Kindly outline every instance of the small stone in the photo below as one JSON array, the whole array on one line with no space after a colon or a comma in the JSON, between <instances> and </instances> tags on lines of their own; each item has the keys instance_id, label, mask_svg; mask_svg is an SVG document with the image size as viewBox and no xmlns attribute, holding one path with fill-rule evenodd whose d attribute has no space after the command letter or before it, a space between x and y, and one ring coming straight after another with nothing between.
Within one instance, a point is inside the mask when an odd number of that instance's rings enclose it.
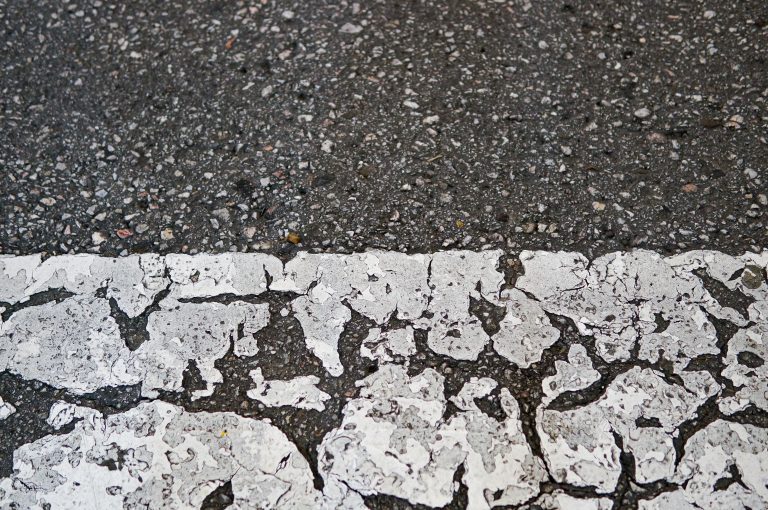
<instances>
[{"instance_id":1,"label":"small stone","mask_svg":"<svg viewBox=\"0 0 768 510\"><path fill-rule=\"evenodd\" d=\"M170 228L166 228L161 231L160 235L162 240L170 240L174 238L174 234L172 229Z\"/></svg>"},{"instance_id":2,"label":"small stone","mask_svg":"<svg viewBox=\"0 0 768 510\"><path fill-rule=\"evenodd\" d=\"M634 112L634 116L640 119L644 119L648 118L651 114L651 111L647 108L644 107L639 109Z\"/></svg>"},{"instance_id":3,"label":"small stone","mask_svg":"<svg viewBox=\"0 0 768 510\"><path fill-rule=\"evenodd\" d=\"M368 165L364 165L357 170L359 175L365 178L369 178L374 172L375 170L372 166Z\"/></svg>"},{"instance_id":4,"label":"small stone","mask_svg":"<svg viewBox=\"0 0 768 510\"><path fill-rule=\"evenodd\" d=\"M594 210L600 212L600 211L604 211L606 207L606 204L602 202L596 201L592 203L592 206Z\"/></svg>"},{"instance_id":5,"label":"small stone","mask_svg":"<svg viewBox=\"0 0 768 510\"><path fill-rule=\"evenodd\" d=\"M741 128L741 127L744 122L743 116L739 115L732 115L725 124L725 126L730 128L737 129Z\"/></svg>"},{"instance_id":6,"label":"small stone","mask_svg":"<svg viewBox=\"0 0 768 510\"><path fill-rule=\"evenodd\" d=\"M107 235L102 232L96 232L92 233L92 243L96 246L100 245L101 244L107 240Z\"/></svg>"},{"instance_id":7,"label":"small stone","mask_svg":"<svg viewBox=\"0 0 768 510\"><path fill-rule=\"evenodd\" d=\"M688 193L696 192L698 189L697 185L692 183L688 183L684 185L683 185L681 189L683 192Z\"/></svg>"},{"instance_id":8,"label":"small stone","mask_svg":"<svg viewBox=\"0 0 768 510\"><path fill-rule=\"evenodd\" d=\"M426 125L431 125L435 124L440 121L439 120L439 116L437 115L431 115L433 116L428 116L423 119L422 123Z\"/></svg>"},{"instance_id":9,"label":"small stone","mask_svg":"<svg viewBox=\"0 0 768 510\"><path fill-rule=\"evenodd\" d=\"M294 232L290 232L286 237L287 241L293 244L299 244L302 240L302 239L300 235Z\"/></svg>"},{"instance_id":10,"label":"small stone","mask_svg":"<svg viewBox=\"0 0 768 510\"><path fill-rule=\"evenodd\" d=\"M363 29L360 25L356 25L351 23L346 23L338 30L342 33L351 34L355 34L360 33Z\"/></svg>"},{"instance_id":11,"label":"small stone","mask_svg":"<svg viewBox=\"0 0 768 510\"><path fill-rule=\"evenodd\" d=\"M528 234L533 233L536 229L536 224L534 223L526 223L523 227L523 232Z\"/></svg>"},{"instance_id":12,"label":"small stone","mask_svg":"<svg viewBox=\"0 0 768 510\"><path fill-rule=\"evenodd\" d=\"M116 235L121 239L125 239L132 236L134 232L130 229L117 229L116 231Z\"/></svg>"},{"instance_id":13,"label":"small stone","mask_svg":"<svg viewBox=\"0 0 768 510\"><path fill-rule=\"evenodd\" d=\"M748 288L753 290L760 288L765 280L763 269L759 266L755 265L746 265L742 274L742 283Z\"/></svg>"},{"instance_id":14,"label":"small stone","mask_svg":"<svg viewBox=\"0 0 768 510\"><path fill-rule=\"evenodd\" d=\"M56 202L57 201L53 198L49 197L45 197L40 200L40 204L41 203L46 206L51 206L55 204Z\"/></svg>"}]
</instances>

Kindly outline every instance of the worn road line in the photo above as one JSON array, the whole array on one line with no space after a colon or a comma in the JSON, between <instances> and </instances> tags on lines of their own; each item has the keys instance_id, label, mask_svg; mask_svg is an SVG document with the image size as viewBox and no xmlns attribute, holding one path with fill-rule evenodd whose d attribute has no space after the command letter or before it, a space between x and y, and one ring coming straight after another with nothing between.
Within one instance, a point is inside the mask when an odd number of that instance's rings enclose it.
<instances>
[{"instance_id":1,"label":"worn road line","mask_svg":"<svg viewBox=\"0 0 768 510\"><path fill-rule=\"evenodd\" d=\"M450 504L478 509L502 505L537 505L544 508L621 508L631 499L640 509L765 508L768 502L768 311L767 252L734 256L702 250L666 258L647 251L608 254L591 261L574 252L448 252L418 255L376 251L352 255L300 254L286 263L265 254L143 255L114 259L89 255L0 257L0 369L11 385L32 380L55 396L39 434L13 450L13 471L0 482L0 505L4 508L78 508L199 507L225 487L235 508L362 508L377 498L394 497L434 508ZM0 427L11 427L30 401L0 394ZM131 387L138 395L126 409L99 408L99 394L127 392ZM288 426L292 414L319 425L320 438L304 441ZM277 322L298 321L303 345L293 343ZM278 364L282 341L287 358Z\"/></svg>"}]
</instances>

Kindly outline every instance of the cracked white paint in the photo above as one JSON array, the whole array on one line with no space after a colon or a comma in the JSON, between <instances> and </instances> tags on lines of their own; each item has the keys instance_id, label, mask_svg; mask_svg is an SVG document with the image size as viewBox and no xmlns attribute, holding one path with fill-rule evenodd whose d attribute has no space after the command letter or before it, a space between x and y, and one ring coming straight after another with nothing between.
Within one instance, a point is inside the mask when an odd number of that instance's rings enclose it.
<instances>
[{"instance_id":1,"label":"cracked white paint","mask_svg":"<svg viewBox=\"0 0 768 510\"><path fill-rule=\"evenodd\" d=\"M316 387L321 380L315 376L302 376L287 380L265 380L261 369L257 368L249 373L256 387L247 392L248 397L258 401L269 407L289 406L301 409L310 409L320 411L325 409L324 402L332 397Z\"/></svg>"},{"instance_id":2,"label":"cracked white paint","mask_svg":"<svg viewBox=\"0 0 768 510\"><path fill-rule=\"evenodd\" d=\"M574 344L569 348L567 361L555 360L556 374L542 380L542 389L545 395L542 403L547 404L564 392L574 392L588 387L601 378L600 373L593 368L593 364L584 345Z\"/></svg>"},{"instance_id":3,"label":"cracked white paint","mask_svg":"<svg viewBox=\"0 0 768 510\"><path fill-rule=\"evenodd\" d=\"M526 368L540 360L544 351L555 343L560 338L560 331L551 325L549 318L539 304L517 289L505 290L501 293L501 300L506 306L506 313L499 325L500 329L493 337L493 346L495 351L502 356L521 367Z\"/></svg>"},{"instance_id":4,"label":"cracked white paint","mask_svg":"<svg viewBox=\"0 0 768 510\"><path fill-rule=\"evenodd\" d=\"M468 508L489 508L493 506L520 504L537 495L540 484L546 477L542 463L532 453L522 432L517 403L505 387L500 391L501 405L506 417L501 422L481 412L473 400L486 396L497 384L488 378L468 382L456 400L461 411L447 419L442 376L430 368L410 378L404 367L397 365L384 365L374 374L360 382L360 397L351 401L344 407L342 424L325 437L318 450L321 473L327 484L341 492L346 488L364 495L383 493L405 498L412 502L432 506L442 506L452 501L457 486L452 482L456 471L462 463L465 470L462 479L468 490Z\"/></svg>"},{"instance_id":5,"label":"cracked white paint","mask_svg":"<svg viewBox=\"0 0 768 510\"><path fill-rule=\"evenodd\" d=\"M258 295L268 290L268 275L273 277L282 273L282 262L275 257L257 253L226 253L224 254L211 254L189 255L173 254L165 257L171 282L169 297L177 299L208 297L230 294L235 296Z\"/></svg>"},{"instance_id":6,"label":"cracked white paint","mask_svg":"<svg viewBox=\"0 0 768 510\"><path fill-rule=\"evenodd\" d=\"M498 306L500 288L505 278L497 269L502 252L498 251L477 252L461 251L435 253L432 257L430 279L431 297L427 311L429 315L417 322L417 327L428 329L428 345L434 352L462 360L475 360L485 347L489 340L489 335L484 331L480 319L470 313L470 298L475 300L484 299Z\"/></svg>"},{"instance_id":7,"label":"cracked white paint","mask_svg":"<svg viewBox=\"0 0 768 510\"><path fill-rule=\"evenodd\" d=\"M363 340L360 350L360 355L365 358L376 360L382 363L393 362L396 356L405 359L417 353L414 337L414 332L412 326L407 326L403 328L392 329L384 331L380 328L371 328L367 337Z\"/></svg>"},{"instance_id":8,"label":"cracked white paint","mask_svg":"<svg viewBox=\"0 0 768 510\"><path fill-rule=\"evenodd\" d=\"M272 282L270 290L295 292L302 295L292 302L292 308L304 331L306 345L313 354L318 357L331 375L340 376L344 370L338 352L338 343L345 326L352 316L352 310L380 324L385 324L392 316L404 320L413 320L421 316L425 309L429 295L427 280L430 257L423 255L409 255L386 252L369 252L364 254L342 255L320 255L301 253L286 264L283 277Z\"/></svg>"},{"instance_id":9,"label":"cracked white paint","mask_svg":"<svg viewBox=\"0 0 768 510\"><path fill-rule=\"evenodd\" d=\"M46 423L59 433L20 447L14 454L14 475L0 482L0 507L35 508L54 501L53 508L127 508L164 501L171 508L198 508L207 493L231 479L237 507L364 508L362 496L383 494L430 506L446 505L456 496L460 468L470 508L516 505L607 510L622 469L619 454L631 452L635 464L630 485L663 481L669 489L659 494L646 491L638 503L640 509L687 508L767 508L767 429L734 421L762 420L768 410L768 253L734 256L702 250L666 258L648 251L607 254L590 262L578 253L522 252L523 275L508 287L499 268L502 252L453 251L418 256L376 251L352 255L300 254L286 264L264 254L144 255L113 259L90 255L0 257L0 371L68 391L67 399L113 386L140 385L143 402L132 410L106 417L91 409L59 400L52 405ZM224 380L216 365L231 351L254 381L246 396L267 406L329 413L334 398L346 398L339 423L319 444L317 470L326 482L322 493L314 488L310 465L272 424L227 413L190 413L153 399L166 392L181 392L185 369L194 364L205 387L190 396L205 401ZM358 396L312 374L266 381L260 367L256 334L270 324L269 304L257 302L262 294L295 292L281 312L299 320L307 347L333 378L344 374L339 342L353 342L361 357L376 361L378 370L358 383ZM552 375L530 381L544 391L533 422L544 459L535 456L523 428L524 417L509 388L523 388L528 381L497 382L518 376L488 370L486 357L497 355L511 366ZM571 319L582 336L552 368L543 353L565 340L548 313ZM120 333L126 322L146 320L146 340L132 352ZM493 337L472 310L472 301L486 301L501 317ZM416 374L410 370L425 358L415 340L424 334L431 353L446 360ZM357 314L367 321L365 339L344 332ZM604 383L593 362L602 368L621 361L621 374ZM673 441L692 426L696 429L678 460ZM722 360L720 379L698 368L717 358ZM571 487L566 491L539 486L550 477ZM736 331L730 339L717 338L720 320ZM538 390L518 395L527 413ZM0 399L1 420L18 410ZM739 481L723 484L736 471ZM334 387L333 397L319 388Z\"/></svg>"},{"instance_id":10,"label":"cracked white paint","mask_svg":"<svg viewBox=\"0 0 768 510\"><path fill-rule=\"evenodd\" d=\"M567 411L549 410L543 407L537 412L537 424L543 452L551 472L557 481L578 486L594 486L600 494L613 491L621 473L620 449L613 435L621 437L625 449L634 454L636 479L644 483L671 478L673 473L676 457L672 439L678 426L695 415L698 407L720 389L710 374L704 394L695 394L680 386L668 383L656 372L650 369L633 368L612 381L602 396L593 403ZM639 419L654 420L640 428L635 422Z\"/></svg>"},{"instance_id":11,"label":"cracked white paint","mask_svg":"<svg viewBox=\"0 0 768 510\"><path fill-rule=\"evenodd\" d=\"M42 508L47 504L56 509L190 508L199 508L207 495L222 484L231 481L235 508L315 508L321 500L321 494L314 488L312 474L307 462L281 431L266 422L244 418L231 413L189 413L168 403L152 402L142 404L127 412L106 417L93 410L83 411L84 417L70 433L46 437L17 449L14 458L14 474L0 482L0 506L6 508L13 504L18 508Z\"/></svg>"},{"instance_id":12,"label":"cracked white paint","mask_svg":"<svg viewBox=\"0 0 768 510\"><path fill-rule=\"evenodd\" d=\"M666 259L652 252L639 250L626 253L612 253L595 259L592 263L578 253L521 252L520 258L526 273L517 280L517 287L533 295L546 311L571 318L577 326L581 334L594 336L598 354L607 361L627 360L638 343L640 359L656 362L661 357L673 363L676 371L682 371L692 359L700 355L718 353L716 330L705 313L732 321L741 327L747 323L734 309L722 307L708 292L699 278L694 275L689 267L675 259ZM657 316L670 323L663 331L657 323Z\"/></svg>"}]
</instances>

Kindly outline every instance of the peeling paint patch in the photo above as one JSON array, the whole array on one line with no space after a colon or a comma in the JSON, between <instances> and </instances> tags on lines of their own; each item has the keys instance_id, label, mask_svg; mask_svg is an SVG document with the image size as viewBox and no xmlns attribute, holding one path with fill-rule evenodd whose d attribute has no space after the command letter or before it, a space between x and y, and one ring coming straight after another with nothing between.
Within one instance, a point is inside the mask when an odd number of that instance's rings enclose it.
<instances>
[{"instance_id":1,"label":"peeling paint patch","mask_svg":"<svg viewBox=\"0 0 768 510\"><path fill-rule=\"evenodd\" d=\"M545 395L544 404L550 402L562 393L584 389L600 379L600 373L594 369L592 361L589 357L586 349L583 345L577 344L572 344L569 349L567 361L555 361L556 375L545 378L542 382L542 388Z\"/></svg>"},{"instance_id":2,"label":"peeling paint patch","mask_svg":"<svg viewBox=\"0 0 768 510\"><path fill-rule=\"evenodd\" d=\"M594 486L600 494L613 492L621 472L620 456L621 450L615 436L620 438L626 450L633 453L635 461L635 477L642 483L669 479L673 474L676 457L673 440L677 427L695 414L699 406L720 389L709 375L709 393L697 396L682 387L667 383L660 374L650 369L634 368L617 377L608 387L603 396L594 403L570 411L557 411L540 408L536 419L543 452L551 473L557 481L583 487ZM638 426L638 421L647 421L647 426Z\"/></svg>"},{"instance_id":3,"label":"peeling paint patch","mask_svg":"<svg viewBox=\"0 0 768 510\"><path fill-rule=\"evenodd\" d=\"M745 425L718 420L695 434L686 444L686 452L677 469L675 482L685 484L682 493L686 501L701 508L751 509L768 507L768 457L765 453L768 448L768 430L749 425ZM734 483L717 483L729 479Z\"/></svg>"},{"instance_id":4,"label":"peeling paint patch","mask_svg":"<svg viewBox=\"0 0 768 510\"><path fill-rule=\"evenodd\" d=\"M16 412L16 407L11 404L5 401L1 396L0 398L0 421L4 420Z\"/></svg>"},{"instance_id":5,"label":"peeling paint patch","mask_svg":"<svg viewBox=\"0 0 768 510\"><path fill-rule=\"evenodd\" d=\"M236 355L252 356L258 353L258 348L253 337L254 333L266 326L269 314L268 305L237 302L226 305L215 303L180 303L169 299L161 303L162 309L150 315L147 327L150 339L144 343L131 355L132 363L138 372L142 373L142 395L156 396L158 390L181 391L183 374L190 361L194 361L206 386L205 390L199 390L194 393L195 398L212 395L214 385L223 382L222 375L215 366L215 362L226 354L233 343Z\"/></svg>"},{"instance_id":6,"label":"peeling paint patch","mask_svg":"<svg viewBox=\"0 0 768 510\"><path fill-rule=\"evenodd\" d=\"M189 413L178 407L160 402L144 403L128 412L106 417L95 411L82 411L83 418L70 433L46 437L19 448L14 459L14 474L0 482L0 506L23 508L89 508L116 509L145 507L182 508L198 508L209 493L225 482L231 482L237 508L315 508L321 500L321 495L313 486L310 466L283 433L265 422L240 417L231 413Z\"/></svg>"},{"instance_id":7,"label":"peeling paint patch","mask_svg":"<svg viewBox=\"0 0 768 510\"><path fill-rule=\"evenodd\" d=\"M435 253L432 257L430 280L431 297L427 311L430 317L419 320L416 327L428 329L428 345L436 353L462 360L475 360L489 341L489 335L483 330L481 321L470 313L470 298L483 299L495 304L499 304L499 294L504 275L497 270L498 262L502 253L498 251L477 252L455 251Z\"/></svg>"},{"instance_id":8,"label":"peeling paint patch","mask_svg":"<svg viewBox=\"0 0 768 510\"><path fill-rule=\"evenodd\" d=\"M351 309L380 324L385 324L393 315L402 320L413 320L421 316L425 309L429 295L429 289L427 280L430 257L422 255L409 255L376 251L361 254L345 255L318 255L302 253L287 263L283 277L272 282L271 290L296 292L303 295L292 302L292 308L304 331L307 346L322 362L327 371L334 376L342 375L344 369L339 358L338 349L339 338L346 324L351 318Z\"/></svg>"},{"instance_id":9,"label":"peeling paint patch","mask_svg":"<svg viewBox=\"0 0 768 510\"><path fill-rule=\"evenodd\" d=\"M131 354L121 338L117 324L111 316L109 303L105 299L85 296L74 296L59 303L50 303L22 309L11 316L9 320L2 324L0 331L0 370L7 370L28 379L33 379L80 394L94 391L105 386L131 385L140 382L139 374L132 371L128 363Z\"/></svg>"},{"instance_id":10,"label":"peeling paint patch","mask_svg":"<svg viewBox=\"0 0 768 510\"><path fill-rule=\"evenodd\" d=\"M147 327L150 339L133 352L128 349L121 337L117 324L110 314L110 304L103 298L76 295L57 303L49 303L20 310L0 327L0 370L5 370L80 394L89 393L105 387L141 384L144 396L156 396L158 390L177 391L181 389L183 373L191 360L195 362L208 388L196 392L197 397L210 395L214 384L222 382L221 375L214 365L215 361L223 357L233 342L238 355L254 355L259 351L252 335L268 323L268 305L237 302L227 305L216 303L181 303L164 299L161 310L150 314Z\"/></svg>"},{"instance_id":11,"label":"peeling paint patch","mask_svg":"<svg viewBox=\"0 0 768 510\"><path fill-rule=\"evenodd\" d=\"M720 408L726 415L745 409L751 404L764 411L768 411L768 303L761 302L750 307L750 317L753 321L752 325L737 332L729 341L725 361L726 366L721 375L731 380L738 389L736 395L722 399L720 403Z\"/></svg>"},{"instance_id":12,"label":"peeling paint patch","mask_svg":"<svg viewBox=\"0 0 768 510\"><path fill-rule=\"evenodd\" d=\"M380 328L371 328L367 337L363 340L360 351L360 355L365 358L376 360L382 363L392 362L397 357L406 359L417 352L414 336L414 332L412 326L407 326L403 328L393 329L384 331Z\"/></svg>"},{"instance_id":13,"label":"peeling paint patch","mask_svg":"<svg viewBox=\"0 0 768 510\"><path fill-rule=\"evenodd\" d=\"M506 314L500 325L500 330L493 337L493 346L495 351L505 358L519 366L525 368L541 360L542 353L559 339L560 333L558 329L552 326L548 317L537 302L529 298L522 292L516 289L502 291L501 300L506 304Z\"/></svg>"},{"instance_id":14,"label":"peeling paint patch","mask_svg":"<svg viewBox=\"0 0 768 510\"><path fill-rule=\"evenodd\" d=\"M247 392L247 396L260 402L269 407L291 406L301 409L310 409L321 411L325 409L324 402L332 397L316 387L320 380L317 376L302 376L287 380L265 380L261 369L257 368L249 373L256 387Z\"/></svg>"},{"instance_id":15,"label":"peeling paint patch","mask_svg":"<svg viewBox=\"0 0 768 510\"><path fill-rule=\"evenodd\" d=\"M443 418L446 406L442 376L430 369L411 377L402 366L385 364L379 371L360 382L360 397L349 402L343 410L344 418L340 427L326 436L319 448L320 471L327 485L344 487L363 495L379 493L395 495L414 503L440 507L452 501L456 488L452 478L460 465L465 467L462 481L468 488L469 508L488 508L498 505L519 504L539 494L539 483L547 478L543 465L532 453L522 433L517 403L507 390L502 389L502 405L506 418L500 421L485 414L474 404L474 399L487 395L497 384L489 379L469 381L457 399L461 412L447 420Z\"/></svg>"}]
</instances>

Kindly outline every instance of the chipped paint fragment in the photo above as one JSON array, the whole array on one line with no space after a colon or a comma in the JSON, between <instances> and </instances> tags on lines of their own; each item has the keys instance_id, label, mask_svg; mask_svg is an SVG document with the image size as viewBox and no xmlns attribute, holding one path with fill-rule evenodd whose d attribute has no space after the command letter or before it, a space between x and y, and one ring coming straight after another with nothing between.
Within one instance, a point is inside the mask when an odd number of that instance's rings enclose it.
<instances>
[{"instance_id":1,"label":"chipped paint fragment","mask_svg":"<svg viewBox=\"0 0 768 510\"><path fill-rule=\"evenodd\" d=\"M560 331L551 325L549 318L539 304L517 289L502 291L501 300L506 304L506 314L500 324L500 329L493 337L493 347L497 353L524 369L541 360L542 353L559 339Z\"/></svg>"},{"instance_id":2,"label":"chipped paint fragment","mask_svg":"<svg viewBox=\"0 0 768 510\"><path fill-rule=\"evenodd\" d=\"M258 401L269 407L290 406L301 409L310 409L321 411L325 409L324 402L332 397L316 387L320 380L317 376L302 376L287 380L265 380L261 369L257 368L249 373L256 387L247 392L248 397Z\"/></svg>"},{"instance_id":3,"label":"chipped paint fragment","mask_svg":"<svg viewBox=\"0 0 768 510\"><path fill-rule=\"evenodd\" d=\"M572 392L584 389L600 379L600 373L594 369L592 361L589 357L586 349L583 345L577 344L572 344L569 349L567 361L555 361L556 375L542 379L542 388L545 395L544 404L548 403L564 392Z\"/></svg>"},{"instance_id":4,"label":"chipped paint fragment","mask_svg":"<svg viewBox=\"0 0 768 510\"><path fill-rule=\"evenodd\" d=\"M392 362L397 357L406 359L417 352L414 336L414 332L412 326L407 326L404 328L392 329L384 331L380 328L371 328L367 337L363 340L360 350L360 355L365 358L376 360L382 363Z\"/></svg>"},{"instance_id":5,"label":"chipped paint fragment","mask_svg":"<svg viewBox=\"0 0 768 510\"><path fill-rule=\"evenodd\" d=\"M11 404L7 402L0 396L0 421L4 420L16 412L16 407Z\"/></svg>"}]
</instances>

